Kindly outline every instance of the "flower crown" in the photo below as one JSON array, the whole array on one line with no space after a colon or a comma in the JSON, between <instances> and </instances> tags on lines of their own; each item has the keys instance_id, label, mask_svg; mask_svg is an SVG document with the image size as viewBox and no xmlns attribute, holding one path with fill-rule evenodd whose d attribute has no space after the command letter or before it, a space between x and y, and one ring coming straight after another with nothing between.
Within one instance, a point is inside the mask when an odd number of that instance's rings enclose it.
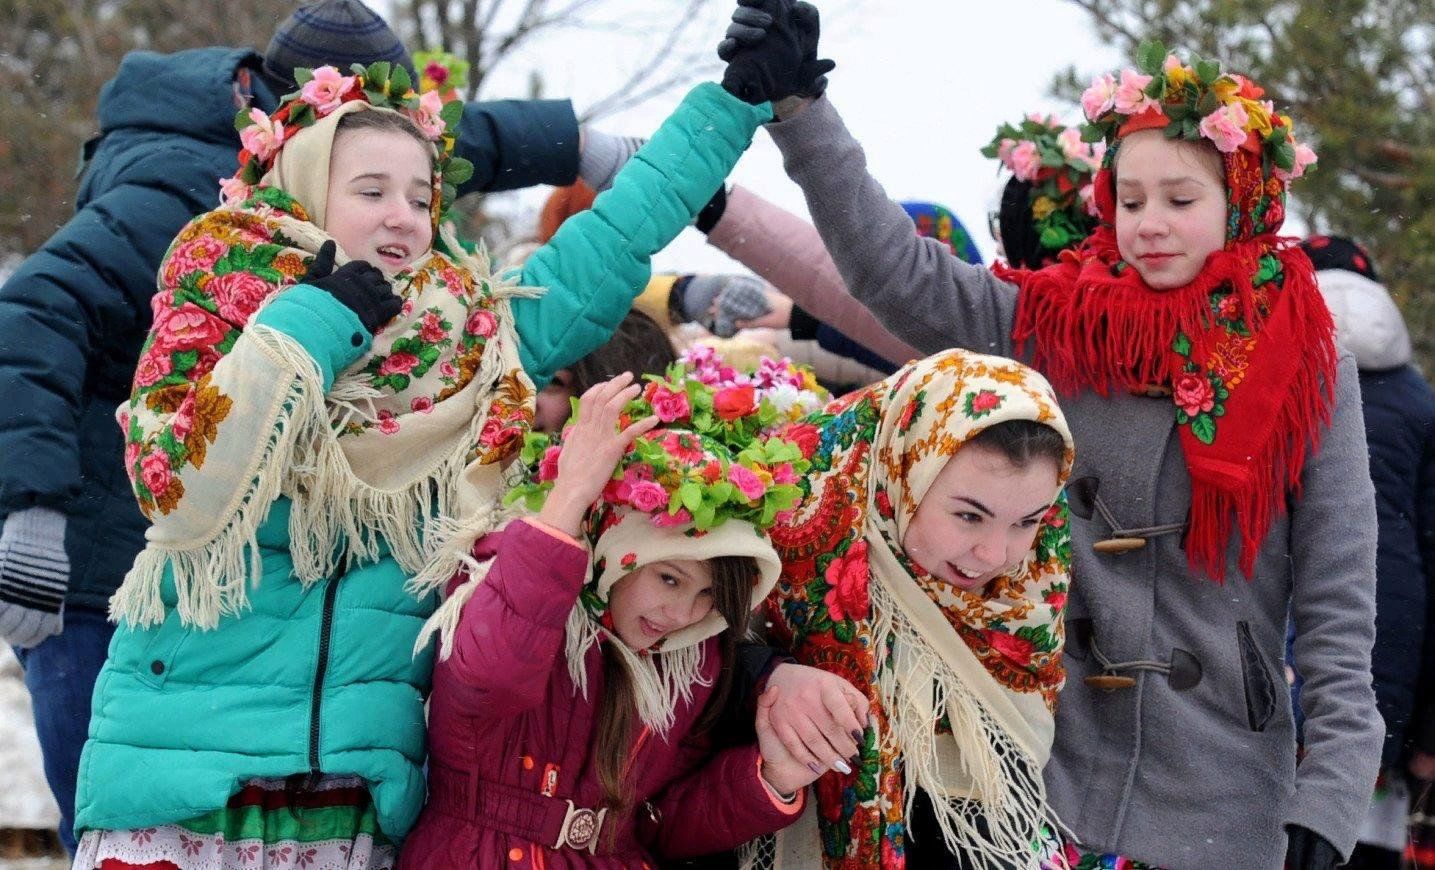
<instances>
[{"instance_id":1,"label":"flower crown","mask_svg":"<svg viewBox=\"0 0 1435 870\"><path fill-rule=\"evenodd\" d=\"M440 195L434 206L436 221L457 196L457 186L472 178L473 163L454 154L456 136L452 133L462 116L463 104L460 100L445 103L437 91L415 92L408 72L401 66L382 61L366 66L353 64L350 76L344 76L333 65L312 69L298 68L294 71L299 90L285 96L272 116L257 108L240 111L234 120L243 147L238 156L239 170L233 177L221 180L222 200L227 204L247 200L266 172L273 167L277 154L292 137L351 101L365 101L374 107L392 109L408 117L435 146L438 156L436 169Z\"/></svg>"},{"instance_id":2,"label":"flower crown","mask_svg":"<svg viewBox=\"0 0 1435 870\"><path fill-rule=\"evenodd\" d=\"M744 373L727 364L713 348L705 345L693 345L680 356L677 364L667 372L670 380L692 378L712 388L726 408L732 400L741 399L743 403L747 394L744 388L750 388L754 405L767 401L778 413L777 419L764 424L764 432L770 431L774 425L795 421L822 408L832 397L818 382L811 367L797 365L786 357L775 359L765 356L760 358L756 369L750 373Z\"/></svg>"},{"instance_id":3,"label":"flower crown","mask_svg":"<svg viewBox=\"0 0 1435 870\"><path fill-rule=\"evenodd\" d=\"M636 440L618 465L597 506L625 507L649 516L656 527L691 526L700 533L731 519L743 520L764 531L794 507L800 494L797 481L808 465L798 444L772 432L790 418L753 384L707 385L680 362L671 366L665 378L649 376L646 389L625 408L618 426L655 414L664 426ZM562 442L541 433L528 434L520 458L530 468L531 480L511 490L505 500L509 505L522 499L529 511L539 511L554 483Z\"/></svg>"},{"instance_id":4,"label":"flower crown","mask_svg":"<svg viewBox=\"0 0 1435 870\"><path fill-rule=\"evenodd\" d=\"M1314 150L1295 139L1291 118L1276 112L1272 101L1262 99L1265 90L1241 75L1222 72L1219 61L1192 56L1192 65L1185 65L1159 41L1142 42L1137 53L1138 69L1123 68L1118 79L1110 73L1096 77L1080 99L1088 122L1082 136L1088 142L1103 140L1109 145L1126 131L1163 127L1168 138L1197 142L1208 140L1224 155L1243 148L1261 156L1265 173L1285 184L1300 176L1317 160Z\"/></svg>"},{"instance_id":5,"label":"flower crown","mask_svg":"<svg viewBox=\"0 0 1435 870\"><path fill-rule=\"evenodd\" d=\"M1091 142L1083 138L1081 129L1064 125L1054 117L1031 113L1017 125L1003 124L989 144L982 149L983 156L998 159L1018 180L1032 183L1029 203L1040 246L1047 251L1060 251L1087 237L1095 227L1097 213L1092 182L1101 165L1106 146L1104 142Z\"/></svg>"}]
</instances>

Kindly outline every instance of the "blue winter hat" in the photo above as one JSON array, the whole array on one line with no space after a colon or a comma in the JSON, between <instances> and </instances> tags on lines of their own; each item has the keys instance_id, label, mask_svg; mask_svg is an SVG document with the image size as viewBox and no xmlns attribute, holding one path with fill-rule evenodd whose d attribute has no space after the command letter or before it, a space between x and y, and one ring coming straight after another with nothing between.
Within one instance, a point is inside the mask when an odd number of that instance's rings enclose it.
<instances>
[{"instance_id":1,"label":"blue winter hat","mask_svg":"<svg viewBox=\"0 0 1435 870\"><path fill-rule=\"evenodd\" d=\"M981 265L983 260L965 227L951 211L940 204L922 201L905 201L901 204L913 221L919 236L935 238L947 245L957 257L968 263Z\"/></svg>"},{"instance_id":2,"label":"blue winter hat","mask_svg":"<svg viewBox=\"0 0 1435 870\"><path fill-rule=\"evenodd\" d=\"M414 82L418 81L410 55L398 37L383 18L358 0L320 0L299 7L277 29L265 53L263 67L265 74L291 89L297 88L293 73L296 67L314 68L329 64L346 72L353 63L369 64L383 60L405 67Z\"/></svg>"}]
</instances>

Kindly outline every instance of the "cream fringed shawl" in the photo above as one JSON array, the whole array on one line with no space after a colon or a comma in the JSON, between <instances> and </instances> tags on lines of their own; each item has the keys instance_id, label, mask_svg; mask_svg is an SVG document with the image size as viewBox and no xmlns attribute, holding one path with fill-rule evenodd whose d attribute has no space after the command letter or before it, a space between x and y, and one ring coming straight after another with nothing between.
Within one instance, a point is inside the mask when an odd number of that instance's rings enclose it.
<instances>
[{"instance_id":1,"label":"cream fringed shawl","mask_svg":"<svg viewBox=\"0 0 1435 870\"><path fill-rule=\"evenodd\" d=\"M125 463L143 512L152 522L145 547L111 603L112 615L138 627L163 620L165 578L171 575L181 621L207 628L247 607L247 588L263 574L257 535L277 497L290 498L289 535L294 575L309 585L351 563L377 560L385 547L409 576L409 591L424 596L449 578L474 540L497 523L503 486L502 460L517 451L533 417L533 387L520 367L509 299L527 291L494 275L484 254L468 255L448 234L444 253L436 249L392 280L404 310L376 336L367 353L343 370L328 389L316 358L287 333L253 321L256 313L299 278L327 236L292 197L276 187L260 187L243 203L208 213L190 223L174 242L161 267L153 327L142 349L130 400L117 411L126 439Z\"/></svg>"}]
</instances>

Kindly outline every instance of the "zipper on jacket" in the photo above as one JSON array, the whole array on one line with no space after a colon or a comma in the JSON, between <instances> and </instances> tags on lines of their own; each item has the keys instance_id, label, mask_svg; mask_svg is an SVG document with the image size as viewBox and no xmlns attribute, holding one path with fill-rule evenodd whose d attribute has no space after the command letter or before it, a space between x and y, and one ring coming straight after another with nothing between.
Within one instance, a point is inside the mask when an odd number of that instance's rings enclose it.
<instances>
[{"instance_id":1,"label":"zipper on jacket","mask_svg":"<svg viewBox=\"0 0 1435 870\"><path fill-rule=\"evenodd\" d=\"M315 669L311 701L308 753L309 772L306 787L310 790L316 786L322 774L320 766L320 720L323 697L323 686L329 662L334 610L339 581L347 571L347 553L340 561L338 571L327 579L323 600L318 654Z\"/></svg>"}]
</instances>

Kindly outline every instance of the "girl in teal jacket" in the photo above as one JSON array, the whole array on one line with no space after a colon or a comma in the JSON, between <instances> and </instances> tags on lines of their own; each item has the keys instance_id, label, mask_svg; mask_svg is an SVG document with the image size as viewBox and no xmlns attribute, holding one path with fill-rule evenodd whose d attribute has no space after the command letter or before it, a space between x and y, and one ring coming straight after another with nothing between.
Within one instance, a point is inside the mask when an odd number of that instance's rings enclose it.
<instances>
[{"instance_id":1,"label":"girl in teal jacket","mask_svg":"<svg viewBox=\"0 0 1435 870\"><path fill-rule=\"evenodd\" d=\"M302 91L270 117L258 110L242 115L240 173L223 182L226 205L193 221L175 240L161 268L153 327L141 353L130 400L117 414L127 440L126 467L150 527L147 544L111 605L120 626L96 688L93 718L81 765L76 828L83 836L76 867L248 865L385 866L423 802L424 715L431 656L410 653L445 581L477 537L495 526L506 466L532 422L534 386L604 342L648 280L649 258L691 221L771 114L768 102L743 102L713 83L696 87L588 213L575 217L517 273L497 274L448 235L435 239L444 200L469 172L444 132L457 112L410 91L406 75L380 64L347 76L329 67L301 77Z\"/></svg>"}]
</instances>

